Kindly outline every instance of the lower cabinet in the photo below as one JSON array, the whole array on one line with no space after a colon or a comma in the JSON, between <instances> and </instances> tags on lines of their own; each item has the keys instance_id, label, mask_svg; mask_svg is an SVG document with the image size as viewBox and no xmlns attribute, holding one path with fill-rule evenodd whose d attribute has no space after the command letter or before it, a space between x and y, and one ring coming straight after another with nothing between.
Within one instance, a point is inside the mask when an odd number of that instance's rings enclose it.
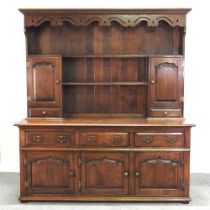
<instances>
[{"instance_id":1,"label":"lower cabinet","mask_svg":"<svg viewBox=\"0 0 210 210\"><path fill-rule=\"evenodd\" d=\"M123 152L118 151L110 152L39 152L26 152L23 159L24 165L26 194L64 194L82 196L137 196L141 197L154 196L158 197L187 196L188 194L185 187L186 182L185 177L186 169L189 165L189 161L186 157L187 152L159 152L157 151ZM74 192L76 188L78 191Z\"/></svg>"},{"instance_id":2,"label":"lower cabinet","mask_svg":"<svg viewBox=\"0 0 210 210\"><path fill-rule=\"evenodd\" d=\"M48 153L42 152L28 152L24 158L25 172L26 179L25 180L25 185L28 193L54 193L52 194L59 193L74 193L75 180L75 170L74 157L73 153L55 152Z\"/></svg>"},{"instance_id":3,"label":"lower cabinet","mask_svg":"<svg viewBox=\"0 0 210 210\"><path fill-rule=\"evenodd\" d=\"M151 201L155 202L164 201L177 201L186 203L190 201L189 193L190 137L190 127L169 126L157 127L147 127L143 126L139 127L95 127L47 126L43 127L33 126L20 128L20 199L22 202L27 201L143 201L147 202Z\"/></svg>"}]
</instances>

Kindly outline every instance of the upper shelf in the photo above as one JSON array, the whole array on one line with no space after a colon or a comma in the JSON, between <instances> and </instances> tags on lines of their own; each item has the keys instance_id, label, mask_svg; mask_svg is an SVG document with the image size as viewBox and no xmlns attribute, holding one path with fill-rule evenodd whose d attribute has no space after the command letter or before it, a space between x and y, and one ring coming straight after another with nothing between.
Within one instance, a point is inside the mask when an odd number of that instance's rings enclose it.
<instances>
[{"instance_id":1,"label":"upper shelf","mask_svg":"<svg viewBox=\"0 0 210 210\"><path fill-rule=\"evenodd\" d=\"M98 54L86 54L84 55L75 55L65 56L61 56L65 59L72 58L139 58L156 57L183 57L183 55L163 55L159 54L155 55L141 54L104 54L106 55L100 54L102 55Z\"/></svg>"},{"instance_id":2,"label":"upper shelf","mask_svg":"<svg viewBox=\"0 0 210 210\"><path fill-rule=\"evenodd\" d=\"M191 9L19 9L24 14L25 18L25 27L39 26L45 22L50 22L54 26L62 26L65 21L75 26L86 26L94 22L98 22L99 26L110 26L112 22L117 22L121 25L125 27L134 27L138 25L141 21L146 21L148 26L154 26L152 27L158 26L160 21L166 21L169 25L173 27L177 26L181 27L185 27L186 23L186 15Z\"/></svg>"}]
</instances>

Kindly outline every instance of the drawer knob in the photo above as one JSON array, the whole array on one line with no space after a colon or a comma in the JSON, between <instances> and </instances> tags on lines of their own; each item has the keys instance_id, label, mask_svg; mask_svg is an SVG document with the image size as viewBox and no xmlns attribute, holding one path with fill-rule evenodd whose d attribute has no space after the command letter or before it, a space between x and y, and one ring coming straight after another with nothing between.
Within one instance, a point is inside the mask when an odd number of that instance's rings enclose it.
<instances>
[{"instance_id":1,"label":"drawer knob","mask_svg":"<svg viewBox=\"0 0 210 210\"><path fill-rule=\"evenodd\" d=\"M140 172L138 171L136 171L135 174L136 177L139 177L140 176Z\"/></svg>"},{"instance_id":2,"label":"drawer knob","mask_svg":"<svg viewBox=\"0 0 210 210\"><path fill-rule=\"evenodd\" d=\"M125 171L124 174L124 176L128 177L129 176L129 172L127 171Z\"/></svg>"},{"instance_id":3,"label":"drawer knob","mask_svg":"<svg viewBox=\"0 0 210 210\"><path fill-rule=\"evenodd\" d=\"M114 136L113 139L113 143L118 144L122 141L121 140L120 136Z\"/></svg>"},{"instance_id":4,"label":"drawer knob","mask_svg":"<svg viewBox=\"0 0 210 210\"><path fill-rule=\"evenodd\" d=\"M47 111L43 110L45 111L42 111L42 114L45 115L47 114Z\"/></svg>"},{"instance_id":5,"label":"drawer knob","mask_svg":"<svg viewBox=\"0 0 210 210\"><path fill-rule=\"evenodd\" d=\"M66 138L68 137L64 136L61 135L56 137L56 142L61 144L66 143Z\"/></svg>"},{"instance_id":6,"label":"drawer knob","mask_svg":"<svg viewBox=\"0 0 210 210\"><path fill-rule=\"evenodd\" d=\"M155 81L153 80L151 80L151 84L155 84Z\"/></svg>"},{"instance_id":7,"label":"drawer knob","mask_svg":"<svg viewBox=\"0 0 210 210\"><path fill-rule=\"evenodd\" d=\"M176 141L176 137L174 136L167 136L166 142L169 143L174 143Z\"/></svg>"},{"instance_id":8,"label":"drawer knob","mask_svg":"<svg viewBox=\"0 0 210 210\"><path fill-rule=\"evenodd\" d=\"M97 142L97 136L91 136L93 135L89 136L88 135L87 139L89 143L93 144Z\"/></svg>"},{"instance_id":9,"label":"drawer knob","mask_svg":"<svg viewBox=\"0 0 210 210\"><path fill-rule=\"evenodd\" d=\"M32 137L33 142L39 143L43 141L43 136L37 135Z\"/></svg>"},{"instance_id":10,"label":"drawer knob","mask_svg":"<svg viewBox=\"0 0 210 210\"><path fill-rule=\"evenodd\" d=\"M166 111L165 110L164 115L168 115L168 112Z\"/></svg>"},{"instance_id":11,"label":"drawer knob","mask_svg":"<svg viewBox=\"0 0 210 210\"><path fill-rule=\"evenodd\" d=\"M143 142L146 143L152 143L153 141L153 137L151 136L144 136L143 138Z\"/></svg>"},{"instance_id":12,"label":"drawer knob","mask_svg":"<svg viewBox=\"0 0 210 210\"><path fill-rule=\"evenodd\" d=\"M60 82L60 80L56 80L56 84L59 84Z\"/></svg>"}]
</instances>

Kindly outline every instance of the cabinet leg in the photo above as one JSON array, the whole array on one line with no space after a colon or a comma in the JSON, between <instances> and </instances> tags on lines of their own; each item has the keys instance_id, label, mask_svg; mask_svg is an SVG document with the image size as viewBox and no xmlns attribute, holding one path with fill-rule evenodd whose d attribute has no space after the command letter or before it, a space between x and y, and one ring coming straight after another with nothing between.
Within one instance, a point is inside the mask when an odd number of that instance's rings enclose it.
<instances>
[{"instance_id":1,"label":"cabinet leg","mask_svg":"<svg viewBox=\"0 0 210 210\"><path fill-rule=\"evenodd\" d=\"M22 200L19 202L24 203L28 203L28 201Z\"/></svg>"},{"instance_id":2,"label":"cabinet leg","mask_svg":"<svg viewBox=\"0 0 210 210\"><path fill-rule=\"evenodd\" d=\"M189 204L189 201L184 201L181 203L185 204Z\"/></svg>"}]
</instances>

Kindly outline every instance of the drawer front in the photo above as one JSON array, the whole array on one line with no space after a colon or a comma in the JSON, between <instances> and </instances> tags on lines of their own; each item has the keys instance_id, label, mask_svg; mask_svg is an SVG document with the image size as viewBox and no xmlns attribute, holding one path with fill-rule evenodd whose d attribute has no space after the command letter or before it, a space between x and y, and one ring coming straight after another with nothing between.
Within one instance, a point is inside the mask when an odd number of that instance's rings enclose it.
<instances>
[{"instance_id":1,"label":"drawer front","mask_svg":"<svg viewBox=\"0 0 210 210\"><path fill-rule=\"evenodd\" d=\"M61 117L61 110L58 108L30 108L29 111L29 116L32 117Z\"/></svg>"},{"instance_id":2,"label":"drawer front","mask_svg":"<svg viewBox=\"0 0 210 210\"><path fill-rule=\"evenodd\" d=\"M128 133L112 133L94 132L82 132L80 138L80 145L87 146L128 146L129 143L128 138Z\"/></svg>"},{"instance_id":3,"label":"drawer front","mask_svg":"<svg viewBox=\"0 0 210 210\"><path fill-rule=\"evenodd\" d=\"M152 147L183 147L184 145L184 134L182 133L136 133L135 136L135 146Z\"/></svg>"},{"instance_id":4,"label":"drawer front","mask_svg":"<svg viewBox=\"0 0 210 210\"><path fill-rule=\"evenodd\" d=\"M150 109L149 116L152 117L180 117L182 116L182 112L181 109Z\"/></svg>"},{"instance_id":5,"label":"drawer front","mask_svg":"<svg viewBox=\"0 0 210 210\"><path fill-rule=\"evenodd\" d=\"M74 135L73 133L65 132L54 132L50 131L38 132L39 131L33 132L26 132L26 145L29 146L37 146L41 145L46 146L57 146L70 146L74 145Z\"/></svg>"}]
</instances>

